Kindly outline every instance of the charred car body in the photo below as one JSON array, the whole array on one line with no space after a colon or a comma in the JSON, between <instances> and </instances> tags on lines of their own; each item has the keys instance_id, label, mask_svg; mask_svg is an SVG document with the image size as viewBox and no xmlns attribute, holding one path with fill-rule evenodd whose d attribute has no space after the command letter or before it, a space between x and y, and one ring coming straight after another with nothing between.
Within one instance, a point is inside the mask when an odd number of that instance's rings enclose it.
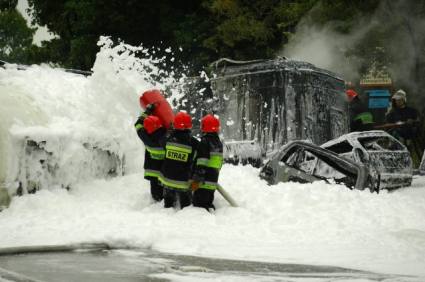
<instances>
[{"instance_id":1,"label":"charred car body","mask_svg":"<svg viewBox=\"0 0 425 282\"><path fill-rule=\"evenodd\" d=\"M260 173L260 178L264 179L270 184L274 184L291 181L303 183L313 182L322 180L327 182L332 181L339 184L343 184L352 189L356 189L363 190L368 187L372 191L379 191L379 183L375 181L375 178L370 175L366 166L340 156L335 153L305 141L293 141L284 146L272 156L262 169Z\"/></svg>"},{"instance_id":2,"label":"charred car body","mask_svg":"<svg viewBox=\"0 0 425 282\"><path fill-rule=\"evenodd\" d=\"M380 175L380 185L381 189L394 189L411 185L413 172L412 161L410 154L406 147L393 137L384 131L367 131L365 132L355 132L344 135L336 139L324 143L321 147L327 149L336 153L343 157L368 166L370 171L377 171Z\"/></svg>"},{"instance_id":3,"label":"charred car body","mask_svg":"<svg viewBox=\"0 0 425 282\"><path fill-rule=\"evenodd\" d=\"M368 131L364 132L355 132L347 134L318 146L302 141L295 141L281 148L261 170L260 177L267 180L269 184L275 184L279 182L295 181L303 183L321 180L333 179L337 183L342 183L348 187L362 190L367 187L372 191L378 191L383 188L389 190L411 185L413 172L411 157L406 147L393 137L384 131Z\"/></svg>"}]
</instances>

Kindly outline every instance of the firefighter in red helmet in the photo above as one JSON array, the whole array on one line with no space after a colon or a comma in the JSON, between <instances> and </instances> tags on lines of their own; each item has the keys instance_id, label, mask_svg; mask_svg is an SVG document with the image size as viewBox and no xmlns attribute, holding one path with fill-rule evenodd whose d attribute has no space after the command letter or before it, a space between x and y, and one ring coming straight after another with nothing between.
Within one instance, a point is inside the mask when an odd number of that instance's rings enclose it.
<instances>
[{"instance_id":1,"label":"firefighter in red helmet","mask_svg":"<svg viewBox=\"0 0 425 282\"><path fill-rule=\"evenodd\" d=\"M190 184L189 182L193 160L199 141L191 135L192 121L190 115L185 112L180 112L175 115L173 125L174 128L166 140L165 147L165 158L161 168L160 180L164 188L164 207L167 208L174 207L178 209L191 205L191 197Z\"/></svg>"},{"instance_id":2,"label":"firefighter in red helmet","mask_svg":"<svg viewBox=\"0 0 425 282\"><path fill-rule=\"evenodd\" d=\"M194 191L193 196L193 206L202 207L208 210L210 209L215 209L213 203L214 197L214 193L218 186L218 180L223 161L223 145L218 135L220 128L220 123L219 119L209 113L201 119L201 127L202 135L201 140L198 146L195 166L191 184L192 191Z\"/></svg>"},{"instance_id":3,"label":"firefighter in red helmet","mask_svg":"<svg viewBox=\"0 0 425 282\"><path fill-rule=\"evenodd\" d=\"M373 117L372 113L368 111L368 107L363 102L356 91L352 89L347 89L346 92L347 99L349 103L350 127L350 131L363 131L372 130L374 124Z\"/></svg>"},{"instance_id":4,"label":"firefighter in red helmet","mask_svg":"<svg viewBox=\"0 0 425 282\"><path fill-rule=\"evenodd\" d=\"M346 92L346 94L348 102L352 102L354 98L358 97L358 96L357 92L351 89L347 89Z\"/></svg>"},{"instance_id":5,"label":"firefighter in red helmet","mask_svg":"<svg viewBox=\"0 0 425 282\"><path fill-rule=\"evenodd\" d=\"M163 198L163 188L158 179L160 175L160 170L164 159L165 151L163 146L165 142L166 130L157 116L151 115L147 115L152 113L154 106L151 104L147 106L146 111L140 116L135 125L139 137L143 142L145 146L144 174L144 178L150 181L151 191L151 195L154 200L160 202Z\"/></svg>"}]
</instances>

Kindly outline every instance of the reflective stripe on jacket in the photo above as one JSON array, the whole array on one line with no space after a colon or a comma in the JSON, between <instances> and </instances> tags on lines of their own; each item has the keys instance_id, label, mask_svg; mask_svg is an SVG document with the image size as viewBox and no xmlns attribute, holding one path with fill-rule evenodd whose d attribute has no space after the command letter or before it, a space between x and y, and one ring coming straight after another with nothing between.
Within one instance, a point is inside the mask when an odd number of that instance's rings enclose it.
<instances>
[{"instance_id":1,"label":"reflective stripe on jacket","mask_svg":"<svg viewBox=\"0 0 425 282\"><path fill-rule=\"evenodd\" d=\"M158 180L159 179L161 183L169 188L181 190L188 190L189 186L189 180L185 181L180 181L172 179L166 177L160 173L159 176Z\"/></svg>"},{"instance_id":2,"label":"reflective stripe on jacket","mask_svg":"<svg viewBox=\"0 0 425 282\"><path fill-rule=\"evenodd\" d=\"M198 157L196 164L197 165L213 168L217 169L221 169L223 162L223 153L221 152L210 152L210 158L204 158Z\"/></svg>"},{"instance_id":3,"label":"reflective stripe on jacket","mask_svg":"<svg viewBox=\"0 0 425 282\"><path fill-rule=\"evenodd\" d=\"M165 156L165 151L163 147L150 147L146 145L145 146L146 150L147 150L152 158L156 160L163 160Z\"/></svg>"},{"instance_id":4,"label":"reflective stripe on jacket","mask_svg":"<svg viewBox=\"0 0 425 282\"><path fill-rule=\"evenodd\" d=\"M155 178L159 178L160 174L160 171L159 170L145 169L144 176L146 178L152 177Z\"/></svg>"},{"instance_id":5,"label":"reflective stripe on jacket","mask_svg":"<svg viewBox=\"0 0 425 282\"><path fill-rule=\"evenodd\" d=\"M359 120L363 123L361 124L368 124L373 123L373 115L369 112L362 112L364 113L357 114L354 118L354 120Z\"/></svg>"}]
</instances>

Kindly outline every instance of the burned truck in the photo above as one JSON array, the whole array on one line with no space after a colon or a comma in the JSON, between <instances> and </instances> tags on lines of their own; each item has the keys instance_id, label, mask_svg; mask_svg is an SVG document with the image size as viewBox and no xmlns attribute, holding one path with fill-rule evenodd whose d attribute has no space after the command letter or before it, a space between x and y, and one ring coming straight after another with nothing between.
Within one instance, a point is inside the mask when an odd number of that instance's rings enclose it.
<instances>
[{"instance_id":1,"label":"burned truck","mask_svg":"<svg viewBox=\"0 0 425 282\"><path fill-rule=\"evenodd\" d=\"M238 61L223 59L213 63L215 76L210 80L213 96L210 100L216 108L222 122L222 134L228 144L235 144L239 146L226 146L225 158L233 155L244 158L254 157L259 155L257 150L243 150L255 154L251 156L241 156L239 152L232 152L232 148L241 147L239 143L233 141L243 141L254 149L258 148L265 152L272 152L277 150L284 144L293 140L309 140L316 144L320 144L349 132L348 104L345 100L345 90L344 81L331 72L316 67L309 63L291 60L284 58L279 58L274 60Z\"/></svg>"}]
</instances>

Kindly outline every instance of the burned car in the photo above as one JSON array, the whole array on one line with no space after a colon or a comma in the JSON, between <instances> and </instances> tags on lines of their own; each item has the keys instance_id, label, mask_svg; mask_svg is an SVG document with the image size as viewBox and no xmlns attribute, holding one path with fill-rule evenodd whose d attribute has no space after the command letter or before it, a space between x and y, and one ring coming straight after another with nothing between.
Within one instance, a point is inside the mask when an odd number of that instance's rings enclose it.
<instances>
[{"instance_id":1,"label":"burned car","mask_svg":"<svg viewBox=\"0 0 425 282\"><path fill-rule=\"evenodd\" d=\"M376 170L380 175L380 185L381 189L388 189L388 190L411 185L413 172L411 156L407 148L396 139L384 131L377 130L375 131L355 132L344 135L336 139L327 142L321 145L321 147L334 152L343 157L365 165L371 170Z\"/></svg>"},{"instance_id":2,"label":"burned car","mask_svg":"<svg viewBox=\"0 0 425 282\"><path fill-rule=\"evenodd\" d=\"M345 185L351 189L356 189L363 190L368 187L372 191L379 191L379 184L369 172L368 168L364 165L342 157L335 153L308 142L304 141L293 141L284 146L272 156L262 169L260 173L260 178L264 179L270 184L275 184L282 182L294 181L295 182L306 183L323 180L327 182L332 182Z\"/></svg>"}]
</instances>

